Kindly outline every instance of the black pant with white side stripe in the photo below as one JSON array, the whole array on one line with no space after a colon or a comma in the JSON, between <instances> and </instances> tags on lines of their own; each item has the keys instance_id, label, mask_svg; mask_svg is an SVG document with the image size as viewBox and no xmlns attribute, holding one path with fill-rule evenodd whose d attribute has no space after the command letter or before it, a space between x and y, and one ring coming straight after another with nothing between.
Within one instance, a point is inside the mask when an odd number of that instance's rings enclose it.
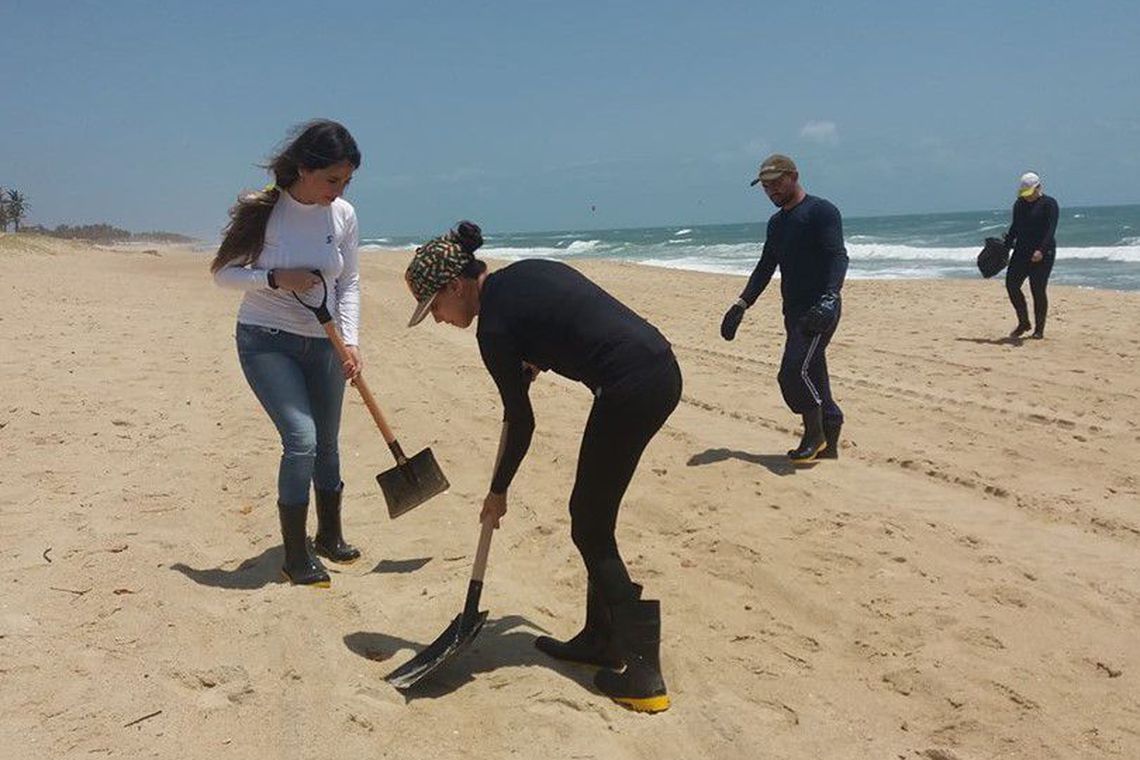
<instances>
[{"instance_id":1,"label":"black pant with white side stripe","mask_svg":"<svg viewBox=\"0 0 1140 760\"><path fill-rule=\"evenodd\" d=\"M803 332L799 326L799 315L785 315L786 341L778 380L785 402L792 411L799 414L805 414L821 406L824 425L842 425L843 413L832 396L825 354L826 349L839 323L839 317L829 331L816 335L810 335Z\"/></svg>"}]
</instances>

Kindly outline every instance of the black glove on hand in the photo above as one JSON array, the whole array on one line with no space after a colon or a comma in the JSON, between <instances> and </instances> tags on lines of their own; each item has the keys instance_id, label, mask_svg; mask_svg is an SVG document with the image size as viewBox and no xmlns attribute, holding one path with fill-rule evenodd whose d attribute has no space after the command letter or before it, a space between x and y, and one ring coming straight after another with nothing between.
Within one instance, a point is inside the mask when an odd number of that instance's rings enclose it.
<instances>
[{"instance_id":1,"label":"black glove on hand","mask_svg":"<svg viewBox=\"0 0 1140 760\"><path fill-rule=\"evenodd\" d=\"M832 293L827 293L799 320L802 331L810 335L825 333L835 324L838 315L839 305L839 295Z\"/></svg>"},{"instance_id":2,"label":"black glove on hand","mask_svg":"<svg viewBox=\"0 0 1140 760\"><path fill-rule=\"evenodd\" d=\"M720 330L723 338L728 341L733 340L746 310L738 303L734 303L728 310L723 318Z\"/></svg>"}]
</instances>

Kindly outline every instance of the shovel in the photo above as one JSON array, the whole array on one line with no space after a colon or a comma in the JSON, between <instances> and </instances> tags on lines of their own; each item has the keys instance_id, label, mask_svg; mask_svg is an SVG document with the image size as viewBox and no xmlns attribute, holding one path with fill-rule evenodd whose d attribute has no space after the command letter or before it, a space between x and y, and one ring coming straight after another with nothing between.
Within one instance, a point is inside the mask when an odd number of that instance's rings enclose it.
<instances>
[{"instance_id":1,"label":"shovel","mask_svg":"<svg viewBox=\"0 0 1140 760\"><path fill-rule=\"evenodd\" d=\"M482 628L489 613L478 610L489 549L494 527L494 520L488 517L482 524L477 551L463 611L452 621L445 631L423 650L408 661L387 675L384 679L400 690L408 689L469 646Z\"/></svg>"},{"instance_id":2,"label":"shovel","mask_svg":"<svg viewBox=\"0 0 1140 760\"><path fill-rule=\"evenodd\" d=\"M494 519L489 517L483 521L471 577L463 610L439 637L417 655L387 675L384 679L400 690L406 690L469 646L482 628L489 613L478 609L494 525ZM506 426L505 421L501 432L498 452L496 456L496 471L501 458L506 437Z\"/></svg>"},{"instance_id":3,"label":"shovel","mask_svg":"<svg viewBox=\"0 0 1140 760\"><path fill-rule=\"evenodd\" d=\"M371 393L362 375L358 374L351 382L356 387L396 461L396 466L375 476L385 497L390 518L395 518L409 511L449 488L449 483L440 468L430 448L426 448L410 458L406 456ZM305 302L294 292L297 301L314 313L342 361L347 361L349 357L346 347L333 323L332 317L327 307L328 288L322 273L318 270L312 272L320 277L322 289L322 301L315 306Z\"/></svg>"}]
</instances>

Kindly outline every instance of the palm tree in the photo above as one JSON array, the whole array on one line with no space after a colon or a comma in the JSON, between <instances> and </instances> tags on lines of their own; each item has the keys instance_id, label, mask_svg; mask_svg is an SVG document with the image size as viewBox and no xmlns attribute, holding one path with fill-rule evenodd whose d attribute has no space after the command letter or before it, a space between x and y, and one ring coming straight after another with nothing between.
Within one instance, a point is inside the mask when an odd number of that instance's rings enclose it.
<instances>
[{"instance_id":1,"label":"palm tree","mask_svg":"<svg viewBox=\"0 0 1140 760\"><path fill-rule=\"evenodd\" d=\"M28 205L26 197L16 190L9 190L7 194L8 198L6 213L7 217L14 223L15 232L19 232L21 219L26 215L28 209Z\"/></svg>"}]
</instances>

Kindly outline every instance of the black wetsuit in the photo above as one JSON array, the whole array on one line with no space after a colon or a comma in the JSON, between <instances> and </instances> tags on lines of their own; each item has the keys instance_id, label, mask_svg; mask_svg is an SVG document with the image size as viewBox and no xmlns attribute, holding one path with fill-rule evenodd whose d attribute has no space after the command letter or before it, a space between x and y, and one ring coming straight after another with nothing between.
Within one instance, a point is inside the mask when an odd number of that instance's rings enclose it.
<instances>
[{"instance_id":1,"label":"black wetsuit","mask_svg":"<svg viewBox=\"0 0 1140 760\"><path fill-rule=\"evenodd\" d=\"M1014 247L1005 277L1008 295L1017 315L1020 327L1029 328L1029 321L1026 300L1020 288L1028 276L1034 304L1035 333L1043 333L1048 309L1046 286L1055 261L1056 251L1055 232L1059 215L1059 208L1055 199L1047 195L1042 195L1034 202L1019 198L1014 204L1012 223L1004 238L1006 245ZM1037 263L1032 262L1032 254L1040 249L1044 258Z\"/></svg>"},{"instance_id":2,"label":"black wetsuit","mask_svg":"<svg viewBox=\"0 0 1140 760\"><path fill-rule=\"evenodd\" d=\"M822 198L808 195L791 210L780 209L769 220L762 254L741 296L750 307L766 287L778 266L781 272L781 288L786 335L786 342L778 380L785 401L793 412L804 414L821 405L824 421L830 425L842 425L843 415L831 394L825 351L838 325L839 316L827 332L811 336L800 329L799 320L827 293L839 294L847 271L848 259L843 240L841 215L835 206Z\"/></svg>"},{"instance_id":3,"label":"black wetsuit","mask_svg":"<svg viewBox=\"0 0 1140 760\"><path fill-rule=\"evenodd\" d=\"M681 374L668 341L649 323L577 271L561 262L523 259L487 276L481 289L477 336L483 360L499 390L506 414L506 438L490 491L505 493L529 447L535 423L523 361L585 384L596 396L582 440L575 483L570 501L573 541L584 559L590 579L613 604L630 598L634 591L614 538L618 508L646 445L676 407L681 393Z\"/></svg>"}]
</instances>

